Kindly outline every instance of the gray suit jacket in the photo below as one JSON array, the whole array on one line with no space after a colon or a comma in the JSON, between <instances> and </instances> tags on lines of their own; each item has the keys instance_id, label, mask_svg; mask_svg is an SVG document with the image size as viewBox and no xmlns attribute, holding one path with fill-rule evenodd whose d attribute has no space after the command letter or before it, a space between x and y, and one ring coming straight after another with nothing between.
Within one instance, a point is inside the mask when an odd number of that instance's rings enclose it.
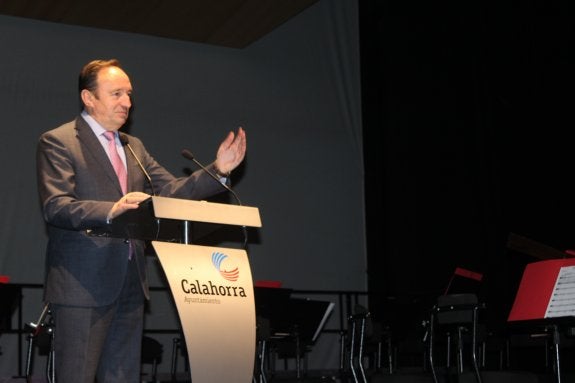
<instances>
[{"instance_id":1,"label":"gray suit jacket","mask_svg":"<svg viewBox=\"0 0 575 383\"><path fill-rule=\"evenodd\" d=\"M128 244L122 239L89 236L86 231L106 224L106 217L115 202L121 198L122 194L119 182L105 151L92 130L82 117L78 116L75 120L45 133L40 137L37 148L37 176L40 201L49 236L46 258L46 278L44 284L44 300L50 303L91 307L106 305L114 301L120 292L128 266ZM177 198L201 199L226 190L202 170L198 170L188 177L177 178L156 162L138 138L127 135L129 143L151 178L156 194ZM142 191L152 194L147 179L128 149L127 152L128 191ZM144 242L135 240L133 244L144 295L149 296L145 265Z\"/></svg>"}]
</instances>

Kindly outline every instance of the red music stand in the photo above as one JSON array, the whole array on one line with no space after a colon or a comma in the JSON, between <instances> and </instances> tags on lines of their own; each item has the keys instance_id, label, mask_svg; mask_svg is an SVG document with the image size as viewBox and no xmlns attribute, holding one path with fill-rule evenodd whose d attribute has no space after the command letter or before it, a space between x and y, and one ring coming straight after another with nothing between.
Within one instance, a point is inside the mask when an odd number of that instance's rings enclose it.
<instances>
[{"instance_id":1,"label":"red music stand","mask_svg":"<svg viewBox=\"0 0 575 383\"><path fill-rule=\"evenodd\" d=\"M515 300L509 315L508 321L538 320L552 318L571 317L575 316L575 297L570 299L568 295L568 291L570 287L566 282L571 276L570 270L575 270L575 258L568 258L564 259L556 259L540 261L528 264L524 271ZM572 275L575 280L575 272Z\"/></svg>"},{"instance_id":2,"label":"red music stand","mask_svg":"<svg viewBox=\"0 0 575 383\"><path fill-rule=\"evenodd\" d=\"M555 359L555 370L557 382L561 382L560 361L560 350L559 345L560 341L559 326L563 324L573 324L575 315L575 258L566 258L562 259L552 259L530 263L526 266L511 310L508 318L508 322L523 323L533 326L543 326L552 330Z\"/></svg>"}]
</instances>

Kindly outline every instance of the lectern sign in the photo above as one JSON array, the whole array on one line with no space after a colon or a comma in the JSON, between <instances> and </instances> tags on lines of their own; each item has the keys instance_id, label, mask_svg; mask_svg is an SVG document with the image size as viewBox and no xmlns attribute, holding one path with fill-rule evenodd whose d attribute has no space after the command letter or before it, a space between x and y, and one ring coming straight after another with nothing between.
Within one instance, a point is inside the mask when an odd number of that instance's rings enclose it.
<instances>
[{"instance_id":1,"label":"lectern sign","mask_svg":"<svg viewBox=\"0 0 575 383\"><path fill-rule=\"evenodd\" d=\"M193 383L211 383L250 382L253 374L255 347L255 311L252 278L246 251L238 249L190 245L154 241L152 244L168 279L180 318L188 352L192 379Z\"/></svg>"}]
</instances>

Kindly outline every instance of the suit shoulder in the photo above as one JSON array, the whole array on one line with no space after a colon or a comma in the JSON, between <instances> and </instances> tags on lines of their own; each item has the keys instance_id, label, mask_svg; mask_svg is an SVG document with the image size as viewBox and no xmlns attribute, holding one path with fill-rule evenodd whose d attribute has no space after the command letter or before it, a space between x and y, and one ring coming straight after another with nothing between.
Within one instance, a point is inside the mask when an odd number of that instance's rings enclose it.
<instances>
[{"instance_id":1,"label":"suit shoulder","mask_svg":"<svg viewBox=\"0 0 575 383\"><path fill-rule=\"evenodd\" d=\"M70 121L63 124L57 127L47 131L41 134L41 139L50 136L54 136L59 137L71 134L71 133L75 132L76 129L77 119Z\"/></svg>"}]
</instances>

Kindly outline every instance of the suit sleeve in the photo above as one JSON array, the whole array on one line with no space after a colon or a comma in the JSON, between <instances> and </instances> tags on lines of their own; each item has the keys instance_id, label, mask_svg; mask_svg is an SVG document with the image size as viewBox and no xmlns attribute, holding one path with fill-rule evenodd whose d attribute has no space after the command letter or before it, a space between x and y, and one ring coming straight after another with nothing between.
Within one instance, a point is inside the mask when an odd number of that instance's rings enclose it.
<instances>
[{"instance_id":1,"label":"suit sleeve","mask_svg":"<svg viewBox=\"0 0 575 383\"><path fill-rule=\"evenodd\" d=\"M202 169L195 171L191 175L183 177L175 177L157 162L146 150L140 140L134 137L130 137L130 143L150 176L154 185L154 189L159 196L187 199L193 199L197 200L206 198L225 191L224 187L210 176ZM213 168L213 164L209 164L208 168Z\"/></svg>"}]
</instances>

